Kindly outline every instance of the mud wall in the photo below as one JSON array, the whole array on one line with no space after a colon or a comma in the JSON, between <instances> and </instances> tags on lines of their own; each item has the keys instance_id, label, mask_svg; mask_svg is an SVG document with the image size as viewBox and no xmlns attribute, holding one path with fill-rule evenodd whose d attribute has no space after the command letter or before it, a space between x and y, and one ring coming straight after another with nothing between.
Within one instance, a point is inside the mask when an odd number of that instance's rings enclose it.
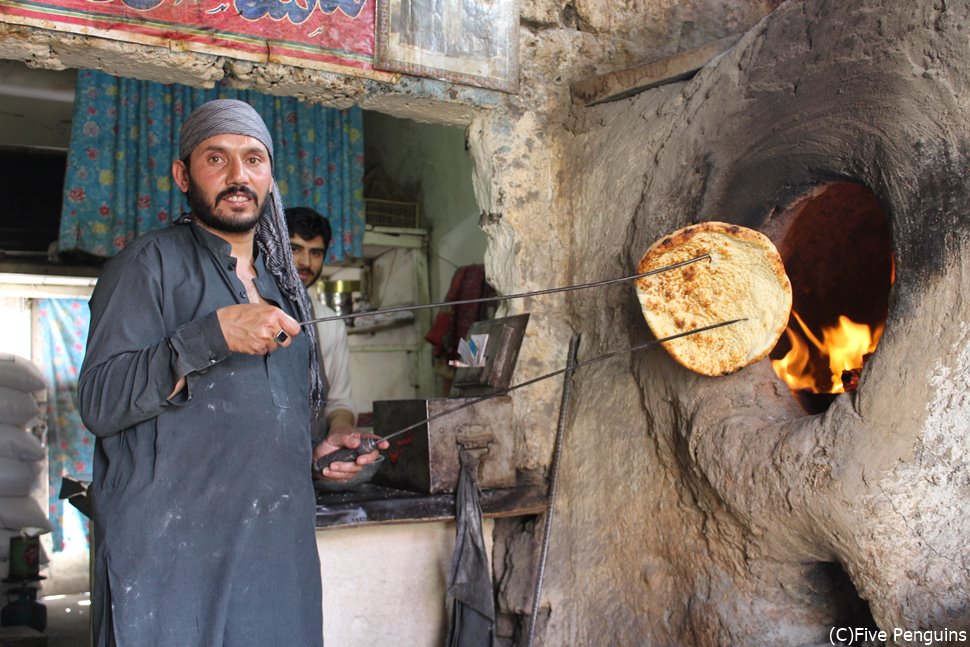
<instances>
[{"instance_id":1,"label":"mud wall","mask_svg":"<svg viewBox=\"0 0 970 647\"><path fill-rule=\"evenodd\" d=\"M578 376L560 487L560 499L543 611L547 644L825 645L851 627L885 631L890 644L963 644L970 622L970 555L964 545L968 530L966 366L968 355L967 260L970 195L963 183L968 151L966 4L866 0L858 3L786 2L752 29L734 48L687 83L659 88L625 101L574 112L560 170L570 220L564 222L570 282L627 274L653 240L691 222L718 219L761 228L805 190L834 179L852 180L872 189L890 218L897 269L886 332L856 395L843 394L824 415L806 416L765 360L722 379L691 375L658 349L583 370ZM630 289L612 289L568 297L556 322L582 334L581 359L649 339ZM508 605L528 603L511 575L503 591ZM528 552L511 540L508 551Z\"/></svg>"}]
</instances>

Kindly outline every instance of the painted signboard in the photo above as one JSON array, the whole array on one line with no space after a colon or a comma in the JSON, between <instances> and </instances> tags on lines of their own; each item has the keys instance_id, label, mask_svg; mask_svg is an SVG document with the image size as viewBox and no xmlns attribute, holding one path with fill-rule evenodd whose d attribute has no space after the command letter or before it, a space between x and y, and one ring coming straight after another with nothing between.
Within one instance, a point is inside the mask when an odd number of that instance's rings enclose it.
<instances>
[{"instance_id":1,"label":"painted signboard","mask_svg":"<svg viewBox=\"0 0 970 647\"><path fill-rule=\"evenodd\" d=\"M258 62L274 62L384 80L392 78L391 74L374 70L375 0L0 0L0 21L111 39L207 53Z\"/></svg>"}]
</instances>

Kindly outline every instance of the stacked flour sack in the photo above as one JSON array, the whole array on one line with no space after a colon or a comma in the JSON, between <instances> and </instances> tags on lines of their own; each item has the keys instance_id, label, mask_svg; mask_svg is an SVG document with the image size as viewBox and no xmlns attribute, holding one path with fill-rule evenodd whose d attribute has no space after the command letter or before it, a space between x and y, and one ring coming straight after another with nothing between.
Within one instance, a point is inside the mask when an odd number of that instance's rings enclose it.
<instances>
[{"instance_id":1,"label":"stacked flour sack","mask_svg":"<svg viewBox=\"0 0 970 647\"><path fill-rule=\"evenodd\" d=\"M43 395L46 385L42 374L36 366L26 359L7 353L0 353L0 576L6 580L10 575L10 555L11 537L32 537L51 531L51 525L44 509L34 496L39 494L45 449L41 442L29 429L39 423L40 408L37 399L37 395Z\"/></svg>"}]
</instances>

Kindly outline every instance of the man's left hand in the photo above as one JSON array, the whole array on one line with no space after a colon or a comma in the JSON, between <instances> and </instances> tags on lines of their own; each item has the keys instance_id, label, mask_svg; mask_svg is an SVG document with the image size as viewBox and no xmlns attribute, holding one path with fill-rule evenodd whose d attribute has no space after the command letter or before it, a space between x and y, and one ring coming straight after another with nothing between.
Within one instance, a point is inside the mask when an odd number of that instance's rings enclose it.
<instances>
[{"instance_id":1,"label":"man's left hand","mask_svg":"<svg viewBox=\"0 0 970 647\"><path fill-rule=\"evenodd\" d=\"M361 432L351 424L344 422L332 422L327 438L315 448L313 456L314 461L341 448L357 449L360 445L362 438L381 438L374 434ZM321 472L323 477L330 480L347 480L359 473L363 466L373 462L379 458L380 454L378 450L358 456L355 462L344 462L340 461L332 463ZM389 446L388 441L381 441L377 446L379 450L386 450Z\"/></svg>"}]
</instances>

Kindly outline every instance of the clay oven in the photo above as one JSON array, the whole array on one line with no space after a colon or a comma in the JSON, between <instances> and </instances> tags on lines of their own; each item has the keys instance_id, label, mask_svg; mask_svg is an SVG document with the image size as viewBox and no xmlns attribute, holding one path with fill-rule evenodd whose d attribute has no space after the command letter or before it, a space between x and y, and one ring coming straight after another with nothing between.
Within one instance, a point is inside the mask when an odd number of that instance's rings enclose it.
<instances>
[{"instance_id":1,"label":"clay oven","mask_svg":"<svg viewBox=\"0 0 970 647\"><path fill-rule=\"evenodd\" d=\"M577 375L564 481L560 537L550 554L563 564L544 608L548 644L825 645L844 627L887 632L890 644L918 644L932 631L933 644L958 644L970 626L970 555L967 551L970 334L968 288L970 118L966 3L870 2L786 2L688 83L652 90L629 100L582 110L568 148L572 229L572 281L619 274L635 264L654 239L694 221L723 220L759 229L773 237L790 267L796 306L816 334L843 314L882 333L850 389L807 411L766 360L723 378L693 376L657 349ZM619 290L572 298L563 316L584 335L581 355L592 356L649 338L633 298ZM508 576L504 591L509 606L516 604Z\"/></svg>"}]
</instances>

